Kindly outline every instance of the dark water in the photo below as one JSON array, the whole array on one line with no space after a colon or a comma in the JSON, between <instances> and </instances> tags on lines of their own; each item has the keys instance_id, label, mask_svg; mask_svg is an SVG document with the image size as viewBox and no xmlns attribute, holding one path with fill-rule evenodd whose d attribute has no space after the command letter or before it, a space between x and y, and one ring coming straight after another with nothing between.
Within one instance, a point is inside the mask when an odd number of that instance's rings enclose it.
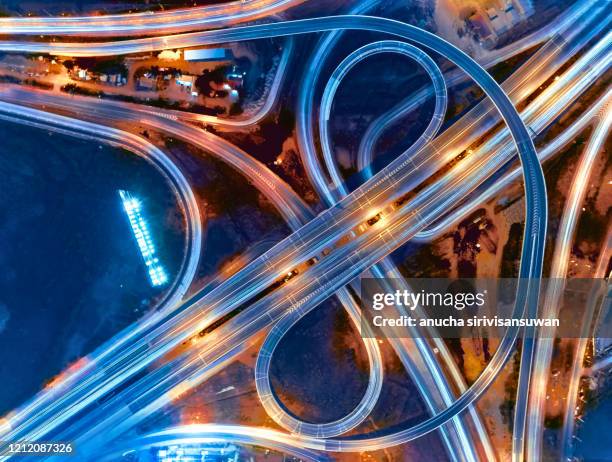
<instances>
[{"instance_id":1,"label":"dark water","mask_svg":"<svg viewBox=\"0 0 612 462\"><path fill-rule=\"evenodd\" d=\"M612 447L609 436L607 434L612 425L612 401L609 397L597 404L597 406L585 412L583 417L584 423L582 423L577 434L579 440L576 440L574 456L578 457L586 462L595 462L608 461L612 460Z\"/></svg>"},{"instance_id":2,"label":"dark water","mask_svg":"<svg viewBox=\"0 0 612 462\"><path fill-rule=\"evenodd\" d=\"M153 239L170 279L177 273L183 257L184 227L182 218L176 214L176 200L165 179L152 165L130 153L82 140L16 124L0 121L0 292L0 414L20 404L39 390L46 382L72 362L89 352L140 316L156 302L168 287L152 289L117 190L125 189L141 199Z\"/></svg>"}]
</instances>

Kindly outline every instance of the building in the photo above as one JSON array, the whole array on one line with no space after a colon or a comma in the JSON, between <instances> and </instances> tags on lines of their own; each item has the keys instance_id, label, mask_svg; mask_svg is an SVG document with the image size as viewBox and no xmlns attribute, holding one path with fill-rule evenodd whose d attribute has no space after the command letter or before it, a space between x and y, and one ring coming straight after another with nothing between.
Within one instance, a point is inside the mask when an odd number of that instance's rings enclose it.
<instances>
[{"instance_id":1,"label":"building","mask_svg":"<svg viewBox=\"0 0 612 462\"><path fill-rule=\"evenodd\" d=\"M233 444L220 442L218 443L210 442L212 443L197 445L199 444L172 445L165 448L160 448L157 453L157 460L160 462L179 462L183 461L206 462L238 462L240 459L240 452L239 447Z\"/></svg>"},{"instance_id":2,"label":"building","mask_svg":"<svg viewBox=\"0 0 612 462\"><path fill-rule=\"evenodd\" d=\"M509 11L509 9L515 9L520 19L521 18L525 18L531 16L534 12L533 0L507 0L506 5L506 11Z\"/></svg>"},{"instance_id":3,"label":"building","mask_svg":"<svg viewBox=\"0 0 612 462\"><path fill-rule=\"evenodd\" d=\"M157 78L152 76L144 75L138 79L138 88L140 89L153 91L157 90Z\"/></svg>"},{"instance_id":4,"label":"building","mask_svg":"<svg viewBox=\"0 0 612 462\"><path fill-rule=\"evenodd\" d=\"M490 20L479 13L476 13L469 17L469 22L473 30L477 35L480 41L490 46L497 40L497 36L492 29Z\"/></svg>"},{"instance_id":5,"label":"building","mask_svg":"<svg viewBox=\"0 0 612 462\"><path fill-rule=\"evenodd\" d=\"M487 10L487 15L490 21L492 28L498 36L508 31L513 24L512 20L508 20L507 18L512 18L512 16L505 13L505 11L499 11L492 8Z\"/></svg>"},{"instance_id":6,"label":"building","mask_svg":"<svg viewBox=\"0 0 612 462\"><path fill-rule=\"evenodd\" d=\"M500 37L507 33L511 32L513 28L533 14L533 8L530 1L510 0L504 0L491 3L488 8L477 8L475 12L467 19L468 26L479 41L484 45L488 47L494 46Z\"/></svg>"},{"instance_id":7,"label":"building","mask_svg":"<svg viewBox=\"0 0 612 462\"><path fill-rule=\"evenodd\" d=\"M175 51L169 50L164 50L158 54L157 58L161 60L172 61L176 61L180 59L181 55L181 51L180 49Z\"/></svg>"},{"instance_id":8,"label":"building","mask_svg":"<svg viewBox=\"0 0 612 462\"><path fill-rule=\"evenodd\" d=\"M108 83L113 85L118 86L124 85L127 81L127 79L120 74L109 74L108 77L107 81Z\"/></svg>"},{"instance_id":9,"label":"building","mask_svg":"<svg viewBox=\"0 0 612 462\"><path fill-rule=\"evenodd\" d=\"M242 87L244 82L244 77L247 73L241 73L237 67L238 66L233 66L230 72L226 76L227 82L233 89L237 89Z\"/></svg>"},{"instance_id":10,"label":"building","mask_svg":"<svg viewBox=\"0 0 612 462\"><path fill-rule=\"evenodd\" d=\"M221 48L204 48L202 49L190 49L184 51L184 59L187 61L206 62L210 62L231 61L233 57L231 49Z\"/></svg>"},{"instance_id":11,"label":"building","mask_svg":"<svg viewBox=\"0 0 612 462\"><path fill-rule=\"evenodd\" d=\"M77 74L78 78L82 80L90 80L91 78L91 77L89 73L86 69L80 69L76 68L78 69Z\"/></svg>"},{"instance_id":12,"label":"building","mask_svg":"<svg viewBox=\"0 0 612 462\"><path fill-rule=\"evenodd\" d=\"M190 89L194 88L196 79L196 75L182 74L176 78L176 84L186 88Z\"/></svg>"}]
</instances>

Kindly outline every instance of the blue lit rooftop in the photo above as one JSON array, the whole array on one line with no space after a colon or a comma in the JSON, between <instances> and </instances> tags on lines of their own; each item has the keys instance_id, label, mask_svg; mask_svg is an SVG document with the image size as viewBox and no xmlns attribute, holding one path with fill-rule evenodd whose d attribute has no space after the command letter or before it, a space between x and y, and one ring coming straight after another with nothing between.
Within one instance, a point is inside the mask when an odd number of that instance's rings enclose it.
<instances>
[{"instance_id":1,"label":"blue lit rooftop","mask_svg":"<svg viewBox=\"0 0 612 462\"><path fill-rule=\"evenodd\" d=\"M140 201L132 196L128 191L123 190L119 190L119 194L122 200L124 209L129 219L133 234L136 240L145 264L150 281L153 286L160 286L165 284L168 280L164 267L160 264L159 259L156 255L156 250L146 221L142 214L142 205Z\"/></svg>"}]
</instances>

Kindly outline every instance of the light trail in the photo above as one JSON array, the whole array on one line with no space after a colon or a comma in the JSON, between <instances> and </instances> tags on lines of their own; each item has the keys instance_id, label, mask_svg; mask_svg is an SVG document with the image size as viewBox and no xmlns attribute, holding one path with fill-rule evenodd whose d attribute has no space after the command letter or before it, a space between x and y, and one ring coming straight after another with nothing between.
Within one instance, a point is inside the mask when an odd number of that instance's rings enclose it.
<instances>
[{"instance_id":1,"label":"light trail","mask_svg":"<svg viewBox=\"0 0 612 462\"><path fill-rule=\"evenodd\" d=\"M538 87L538 79L533 77L545 78L564 62L557 57L560 53L564 53L567 58L569 49L573 53L599 33L608 21L600 22L597 27L590 28L588 34L581 34L582 28L573 28L571 34L566 36L567 40L558 38L558 36L538 53L522 68L528 71L516 74L504 84L514 90L510 92L511 97L515 93L524 97L530 94L524 89L525 84L521 90L520 84L525 81L532 88ZM300 123L298 118L298 133L301 139L302 152L314 152L310 147L311 134L308 133L309 125ZM467 143L465 133L439 149L439 152L443 152L447 153L450 150L460 151ZM305 164L309 166L308 173L316 172L321 170L316 159L316 154L306 156ZM322 176L319 174L313 177L314 183L320 188L325 188L327 183ZM313 82L314 78L310 73L306 78L311 80L302 85L303 95L308 88L313 88ZM586 62L596 62L602 58L597 55L597 50L593 50L593 55L596 57L587 58ZM576 66L574 74L570 74L569 77L564 78L565 84L569 81L576 75L581 67ZM551 95L555 92L559 92L564 82L561 82L549 91ZM476 120L482 123L482 110L479 117L475 117L471 113L467 116L472 116ZM580 93L578 92L568 95L574 95L564 104L568 104ZM489 126L493 126L495 121L490 118L486 120ZM504 185L499 182L493 186L498 190ZM302 102L301 107L306 106L304 102L309 97L301 97ZM301 120L309 120L309 116L301 115ZM546 125L548 119L542 118L546 123L540 125L543 129ZM438 166L441 167L445 159L441 158ZM494 145L490 142L491 153L495 149ZM605 39L599 43L606 45L607 41ZM326 143L325 136L321 136L323 143ZM583 27L588 27L589 22L585 22ZM552 60L550 56L558 58L556 60ZM480 106L484 106L487 104L482 102ZM328 160L328 170L331 170L330 166ZM594 14L590 19L597 18ZM544 99L539 97L538 102ZM530 118L529 121L533 122L533 118ZM326 197L325 192L321 196ZM304 110L298 113L299 116ZM531 110L531 115L535 112ZM489 107L488 112L492 111ZM480 133L484 132L483 128ZM318 66L310 66L316 68ZM514 173L521 173L517 171Z\"/></svg>"},{"instance_id":2,"label":"light trail","mask_svg":"<svg viewBox=\"0 0 612 462\"><path fill-rule=\"evenodd\" d=\"M312 213L298 196L290 188L263 165L223 139L205 131L189 126L181 126L177 122L165 120L156 122L152 117L146 121L149 125L161 130L172 136L186 140L190 143L218 156L224 161L236 166L256 184L263 193L267 195L291 227L295 230L312 218ZM370 362L370 379L367 391L362 400L362 408L371 409L377 400L382 384L382 360L378 349L378 345L374 339L366 341L366 349ZM143 121L138 114L132 114L105 102L98 102L102 108L97 110L98 118L104 114L110 119L131 119ZM359 328L359 306L347 290L343 289L336 294L342 303L349 311L354 322ZM45 96L44 104L48 106L54 104L59 108L65 108L65 103L63 99L42 93L41 96ZM369 413L355 411L357 418L352 421L351 426L358 425ZM262 176L269 179L264 183L258 181ZM335 427L338 432L343 426L339 424ZM269 193L279 190L283 195ZM249 163L249 167L245 169L244 162ZM111 107L105 111L104 106ZM81 108L80 103L77 108Z\"/></svg>"},{"instance_id":3,"label":"light trail","mask_svg":"<svg viewBox=\"0 0 612 462\"><path fill-rule=\"evenodd\" d=\"M275 93L278 89L280 80L279 76L282 77L282 72L286 66L291 47L287 47L282 60L272 90L274 97ZM256 122L261 117L260 113L256 116L244 121L239 121L240 126L242 126ZM219 121L219 118L208 117L209 120L200 120L204 117L205 118L208 116L202 116L196 115L195 120L206 122ZM379 363L372 373L376 376L382 376L382 369L379 360ZM274 98L269 98L266 106L261 113L265 113L269 110L269 106L273 103ZM373 389L379 391L380 385L375 385L380 383L382 379L372 381ZM370 398L373 404L368 404L368 407L372 407L378 395L378 391L375 395ZM227 125L231 126L235 124L238 126L235 121L228 121ZM371 353L372 348L368 348L368 353ZM380 372L376 372L377 369Z\"/></svg>"},{"instance_id":4,"label":"light trail","mask_svg":"<svg viewBox=\"0 0 612 462\"><path fill-rule=\"evenodd\" d=\"M181 125L171 120L158 121L154 118L142 119L140 114L127 112L118 105L109 104L103 101L98 101L100 108L95 112L98 117L104 115L110 119L125 120L133 119L142 122L147 122L149 126L162 130L174 137L183 139L196 146L219 157L224 161L234 166L253 181L264 194L268 196L288 223L294 230L299 228L301 224L307 222L313 215L305 204L290 188L263 165L223 139L203 130L190 126ZM370 378L367 391L362 400L362 406L370 410L377 401L382 384L382 361L377 343L373 338L366 342L366 349L370 362ZM359 326L359 306L347 290L342 289L337 294L340 300L349 311L354 322ZM43 101L45 106L54 105L58 108L66 109L65 99L43 93L39 94L47 98ZM357 420L353 420L352 426L358 425L370 413L356 412ZM86 106L81 107L80 100L76 100L75 112L84 111ZM18 102L22 95L13 97L13 101ZM73 120L74 124L78 127L79 121ZM262 183L260 178L268 178ZM339 424L336 428L342 428Z\"/></svg>"},{"instance_id":5,"label":"light trail","mask_svg":"<svg viewBox=\"0 0 612 462\"><path fill-rule=\"evenodd\" d=\"M304 0L238 0L219 4L155 12L146 12L97 16L53 17L8 17L0 18L0 31L7 35L106 36L131 36L154 35L182 32L206 28L225 27L251 21L279 13L302 3Z\"/></svg>"},{"instance_id":6,"label":"light trail","mask_svg":"<svg viewBox=\"0 0 612 462\"><path fill-rule=\"evenodd\" d=\"M426 71L433 84L435 99L434 113L427 127L420 136L406 151L406 156L411 156L423 146L432 140L438 132L444 119L447 107L447 96L446 85L440 69L433 60L425 53L413 46L402 42L388 40L369 43L356 50L347 56L336 68L332 73L324 90L320 107L319 130L324 159L331 177L333 188L339 189L345 196L348 192L338 169L328 167L335 165L328 129L332 103L338 88L344 78L355 65L371 56L382 53L393 53L412 58ZM321 178L316 180L320 190L324 192L328 205L335 202L338 198L330 196L330 187L324 188L320 185L328 183L325 179Z\"/></svg>"},{"instance_id":7,"label":"light trail","mask_svg":"<svg viewBox=\"0 0 612 462\"><path fill-rule=\"evenodd\" d=\"M187 292L195 276L200 257L203 241L201 216L196 198L187 180L181 171L166 154L143 138L123 131L88 122L76 121L71 118L6 103L0 101L0 119L53 131L70 136L103 143L124 149L147 160L166 178L175 196L179 199L178 204L185 215L186 229L185 255L178 276L156 308L156 312L160 315L173 308L181 301ZM159 315L149 318L145 317L139 321L143 328L159 319ZM113 343L117 348L128 339L114 339ZM75 130L75 126L79 126L79 130Z\"/></svg>"},{"instance_id":8,"label":"light trail","mask_svg":"<svg viewBox=\"0 0 612 462\"><path fill-rule=\"evenodd\" d=\"M330 185L324 176L314 149L303 150L303 161L319 195L330 207L348 193L337 169L328 167L334 164L327 128L333 100L337 89L348 72L359 62L374 54L388 52L398 53L414 59L425 68L433 83L436 96L436 104L434 115L425 131L404 156L409 157L427 142L433 138L439 129L444 118L447 103L446 86L440 70L433 60L420 50L406 43L394 41L383 41L370 43L353 52L342 61L332 73L324 90L319 110L319 133L323 154L334 184ZM417 337L414 341L400 338L404 335L395 335L391 332L385 332L393 348L412 378L432 415L452 403L453 399L445 379L427 342ZM447 447L447 451L451 460L473 460L477 459L473 443L467 436L468 432L458 417L453 419L452 427L441 427L441 436ZM394 277L399 280L403 279L390 260L386 259L369 269L374 277ZM271 407L269 414L287 418L282 408L272 395L265 403ZM314 88L314 81L302 84L302 94ZM282 334L271 340L269 348L273 349L275 345L282 338ZM485 449L489 447L484 438L484 431L479 431ZM310 67L320 69L321 65L312 63ZM267 374L267 370L258 370L261 375ZM483 430L477 418L476 427ZM430 383L429 375L434 376L434 382ZM308 436L319 436L314 433ZM309 77L315 79L316 74ZM305 102L305 98L299 100Z\"/></svg>"},{"instance_id":9,"label":"light trail","mask_svg":"<svg viewBox=\"0 0 612 462\"><path fill-rule=\"evenodd\" d=\"M607 139L612 121L612 111L609 107L610 101L606 101L601 111L601 119L596 125L592 136L577 166L562 214L551 264L549 284L544 297L541 318L556 318L558 315L570 258L573 238L587 190L588 181L597 157ZM529 393L529 406L527 412L527 430L525 446L527 460L536 460L541 458L544 417L549 371L552 358L556 328L552 327L543 327L538 329L538 335Z\"/></svg>"},{"instance_id":10,"label":"light trail","mask_svg":"<svg viewBox=\"0 0 612 462\"><path fill-rule=\"evenodd\" d=\"M524 450L527 426L527 416L529 409L529 391L531 390L532 368L537 354L535 342L535 328L531 327L527 329L522 346L521 357L521 367L519 375L517 403L514 421L513 438L513 460L522 461L525 455ZM579 80L587 77L594 67L602 63L604 64L606 71L612 58L610 52L610 38L612 34L608 33L604 38L603 47L604 54L601 61L594 64L582 75L573 78ZM556 98L552 100L548 99L547 107L556 106L560 106L564 103L562 98ZM525 113L530 114L535 113L540 108L528 107ZM537 316L537 306L535 311L529 314L529 318L533 318ZM572 72L563 73L563 78L568 78L572 76ZM551 86L544 91L544 94L552 91ZM586 59L584 56L580 59ZM592 49L597 49L597 46Z\"/></svg>"},{"instance_id":11,"label":"light trail","mask_svg":"<svg viewBox=\"0 0 612 462\"><path fill-rule=\"evenodd\" d=\"M381 390L383 378L383 363L376 338L362 338L370 361L370 375L367 389L359 403L348 414L337 420L325 423L310 423L299 419L288 412L275 396L269 378L269 371L273 353L280 341L289 329L302 318L304 312L296 310L281 318L270 330L260 349L255 366L255 382L258 396L262 405L270 417L278 424L292 434L309 436L319 438L327 438L344 434L361 424L370 414L377 402ZM346 297L351 297L351 302L344 301L343 304L346 308L352 322L359 331L361 327L361 311L357 302L353 299L349 291L345 290L341 295L337 294L341 301ZM376 361L371 359L377 354Z\"/></svg>"},{"instance_id":12,"label":"light trail","mask_svg":"<svg viewBox=\"0 0 612 462\"><path fill-rule=\"evenodd\" d=\"M194 366L196 374L201 374L213 364L215 368L227 353L222 353L224 345L237 345L244 341L239 339L251 338L258 327L253 322L258 319L266 324L270 323L270 317L274 310L284 311L285 294L275 293L272 300L266 299L254 306L250 313L256 317L250 317L244 324L246 330L232 333L230 337L225 338L216 336L210 338L211 345L206 350L206 356L202 357L200 352L200 360L196 360ZM371 439L329 440L323 441L311 439L300 438L304 444L315 449L325 448L334 451L353 451L372 450L406 441L420 432L424 431L422 425L417 425L417 429L413 428L404 432ZM357 261L350 257L353 253L352 247L346 250L349 259L343 254L336 257L343 266L327 277L328 284L341 284L359 272L368 265L370 261L364 261L365 249L363 245L360 254L361 260ZM295 298L289 301L295 309L300 309L302 316L306 311L306 306L300 302L307 299L314 305L326 297L326 294L319 291L312 292L310 282L306 281L304 289L294 286L290 287ZM416 218L416 225L421 224L421 219L409 211L403 220L394 221L392 227L384 233L386 244L392 246L391 241L387 240L393 235L395 227L401 226L404 219L412 221ZM376 252L381 252L378 245L382 236L372 236L366 247ZM161 403L144 405L148 401L144 401L140 407L144 409L145 414L158 407ZM83 442L97 434L99 435L103 433L100 428L92 428L91 433L85 436ZM191 386L201 382L191 375L187 382ZM266 307L267 312L263 313L255 306ZM499 357L499 351L504 351L503 348L497 351L492 361ZM347 264L355 274L347 274ZM281 304L276 309L274 300L278 300ZM429 419L423 425L428 426L433 419ZM467 395L463 395L458 402L464 401ZM466 180L459 177L458 182L462 183ZM481 376L478 383L482 383L483 377ZM117 432L121 433L124 429L119 428ZM169 399L161 397L162 401ZM360 244L356 241L353 246ZM336 277L343 279L338 281ZM373 255L371 259L377 258ZM170 392L170 396L175 395ZM383 248L382 253L386 252ZM456 402L451 408L457 404ZM307 297L306 299L300 297Z\"/></svg>"},{"instance_id":13,"label":"light trail","mask_svg":"<svg viewBox=\"0 0 612 462\"><path fill-rule=\"evenodd\" d=\"M315 88L325 61L342 34L342 31L332 31L320 39L307 67L313 71L305 73L298 97L297 122L297 137L299 149L306 172L319 195L330 205L341 198L338 190L332 190L331 195L329 186L322 173L323 169L319 162L318 155L313 141L315 137L313 132L312 117ZM447 390L448 385L430 345L418 337L413 341L391 333L388 337L393 348L415 383L431 412L441 408L440 401L450 404L452 397ZM462 451L461 444L466 444L465 439L458 439L463 432L460 426L441 426L441 436L448 449L449 456L455 460L461 457L462 452L470 455L473 445L466 451ZM487 433L473 408L470 412L486 457L490 460L496 458ZM437 346L441 357L456 383L463 383L461 376L453 358L444 343L440 341ZM376 266L372 267L371 272L374 277L388 277L403 280L402 276L388 260L384 259ZM352 9L351 14L364 14L377 3L371 1L362 3ZM452 420L456 424L461 424L460 418ZM448 430L459 429L458 434Z\"/></svg>"},{"instance_id":14,"label":"light trail","mask_svg":"<svg viewBox=\"0 0 612 462\"><path fill-rule=\"evenodd\" d=\"M303 223L303 217L312 218L313 214L307 204L283 181L265 165L222 138L208 131L158 115L137 111L137 107L133 105L83 97L72 97L68 100L63 96L42 91L16 89L12 88L0 92L0 99L16 104L23 104L22 98L27 97L26 103L54 107L60 110L65 107L72 108L75 115L88 111L96 117L114 121L125 120L151 127L194 145L228 164L251 181L272 203L278 205L279 211L292 228L298 229ZM70 119L77 127L81 125L78 120ZM39 117L44 117L45 112L41 111ZM17 111L18 106L12 106Z\"/></svg>"},{"instance_id":15,"label":"light trail","mask_svg":"<svg viewBox=\"0 0 612 462\"><path fill-rule=\"evenodd\" d=\"M544 91L545 98L536 98L522 113L522 117L530 128L534 137L543 132L548 125L548 120L539 116L550 110L550 104L551 98L559 108L567 107L575 101L578 95L593 83L592 75L602 75L610 64L609 41L612 35L608 34L600 40L579 59L578 63L565 72ZM440 237L451 227L466 217L481 204L492 198L495 194L500 192L520 175L520 169L516 169L504 176L504 180L492 185L476 197L470 197L463 201L450 212L446 214L433 225L417 236L417 241L428 241ZM577 122L568 128L568 136L560 135L555 144L545 148L539 153L541 159L546 160L561 147L560 140L571 141L569 133L575 133L576 127L582 126L589 121L582 115ZM601 32L601 27L591 29L587 35L581 35L581 44L586 44L585 38L590 40ZM546 71L543 76L550 76L555 72L554 68ZM575 91L567 91L568 84L574 85ZM568 42L575 50L577 45ZM509 90L509 96L513 98L513 93ZM604 27L608 25L610 21L605 21ZM516 99L516 104L522 100ZM529 79L530 85L534 82ZM543 61L539 58L536 62ZM465 145L460 147L466 149Z\"/></svg>"},{"instance_id":16,"label":"light trail","mask_svg":"<svg viewBox=\"0 0 612 462\"><path fill-rule=\"evenodd\" d=\"M59 133L96 142L101 142L131 152L149 161L166 177L173 192L179 199L178 203L184 212L186 221L186 240L185 257L176 280L168 290L166 296L159 301L155 310L141 319L136 326L123 332L121 336L116 336L96 351L101 351L102 355L88 355L78 362L79 367L62 372L58 379L54 380L54 386L45 390L17 411L9 414L6 425L1 428L1 432L10 432L12 428L12 418L35 411L44 400L56 400L68 389L79 388L80 379L87 376L107 357L129 344L139 331L145 330L156 324L176 308L187 292L195 276L200 256L202 244L202 227L200 214L197 202L189 184L182 173L165 153L142 138L126 132L91 123L79 121L80 131L74 132L74 120L66 117L0 103L0 119L43 129L51 129ZM8 114L19 114L18 118Z\"/></svg>"},{"instance_id":17,"label":"light trail","mask_svg":"<svg viewBox=\"0 0 612 462\"><path fill-rule=\"evenodd\" d=\"M305 461L322 462L330 460L327 456L302 448L284 433L265 428L249 427L237 425L207 424L194 424L174 427L149 434L128 443L122 451L113 452L100 460L114 461L119 456L127 452L135 452L157 447L185 444L202 444L210 442L232 442L242 444L259 446L286 453Z\"/></svg>"},{"instance_id":18,"label":"light trail","mask_svg":"<svg viewBox=\"0 0 612 462\"><path fill-rule=\"evenodd\" d=\"M527 213L529 226L526 231L528 236L524 239L524 263L521 267L524 275L539 277L539 266L541 262L541 252L543 245L541 238L545 225L546 207L541 194L545 192L540 170L526 129L516 117L514 110L509 102L491 79L486 74L482 74L478 67L466 57L459 54L456 49L439 42L446 54L462 60L467 58L462 64L469 70L475 71L473 76L490 94L496 102L515 136L522 158L526 163L526 172L530 179L526 181L528 209ZM372 182L368 183L366 189L361 188L350 196L350 200L356 200L357 205L361 205L359 201L367 197L370 202L376 197L371 194L383 187L389 195L389 188L397 184L395 179L398 173L406 166L400 162L393 165L387 170L382 172L392 174L388 176L379 174ZM362 18L358 21L367 24L376 29L375 23L379 22L383 31L391 32L411 38L409 33L410 28L400 23L389 22L388 27L382 28L384 21L377 18ZM439 422L452 415L472 400L474 395L468 392L446 411L428 421L428 427ZM315 219L302 229L305 233L310 229L315 229L323 220L326 228L335 228L336 221L333 214L328 212ZM537 295L537 289L528 293L521 291L519 295L519 307L526 300L532 303ZM497 352L493 359L491 370L495 371L497 365L501 366L508 356ZM386 445L415 434L414 430L394 436L393 440L384 440ZM328 21L336 27L350 27L355 25L342 22L334 22L339 18L324 18L319 21ZM261 261L269 267L274 252L268 252ZM477 382L476 392L482 391L482 386L488 381L483 379ZM437 38L426 36L430 46L436 46ZM352 445L338 443L338 449L343 449ZM511 347L515 339L510 335L507 341ZM336 447L332 439L326 443L332 447ZM256 277L249 280L263 281L269 278L260 279ZM346 207L350 204L345 200L340 204ZM374 249L375 253L379 252L383 253L389 249L380 250ZM291 22L291 27L287 26L289 31L297 24ZM292 247L295 241L290 240L286 242ZM152 347L151 356L156 356L156 351ZM359 268L369 262L359 262ZM302 240L306 237L302 234L298 237ZM268 26L257 26L264 30ZM337 205L334 209L337 213L339 209ZM371 445L379 444L372 440ZM241 278L235 276L234 282ZM437 206L431 213L437 212ZM529 261L536 264L525 264ZM399 171L393 171L399 166ZM284 246L278 245L279 250ZM393 178L394 182L388 183ZM374 243L379 243L377 238ZM417 218L417 223L421 221Z\"/></svg>"},{"instance_id":19,"label":"light trail","mask_svg":"<svg viewBox=\"0 0 612 462\"><path fill-rule=\"evenodd\" d=\"M596 310L598 294L592 294L587 303L587 308L581 334L575 351L567 394L562 433L562 445L561 456L568 460L572 458L574 445L574 431L576 416L576 409L578 397L578 392L581 378L586 371L583 367L584 358L587 350L587 346L590 340L589 335L590 326ZM604 278L609 279L611 274L606 274L608 265L612 256L612 227L609 223L607 235L602 244L602 248L594 274L594 278ZM608 280L608 290L610 290L610 285ZM589 372L593 371L594 366ZM612 358L612 355L606 359Z\"/></svg>"},{"instance_id":20,"label":"light trail","mask_svg":"<svg viewBox=\"0 0 612 462\"><path fill-rule=\"evenodd\" d=\"M586 43L585 38L594 36L594 29L598 29L595 22L598 16L604 12L607 5L606 1L599 0L588 6L585 2L576 2L573 6L543 28L527 36L500 49L493 50L480 64L487 69L531 48L545 40L551 42L529 59L528 65L522 65L502 87L514 102L513 89L508 85L514 79L521 79L522 86L531 89L537 88L533 82L529 82L521 77L526 71L532 72L533 68L537 69L541 62L547 62L551 59L546 55L558 54L559 50L555 49L560 45L569 50L567 42L580 36L582 45L576 44L571 50L571 54L575 54L578 48ZM364 171L366 177L371 176L370 166L372 162L375 146L385 130L394 124L400 121L403 116L418 107L425 100L433 95L430 87L425 87L405 99L396 106L373 121L368 127L358 148L357 161L357 167L359 171ZM467 76L459 70L453 70L446 75L447 86L451 87L467 80ZM587 34L581 33L587 30Z\"/></svg>"}]
</instances>

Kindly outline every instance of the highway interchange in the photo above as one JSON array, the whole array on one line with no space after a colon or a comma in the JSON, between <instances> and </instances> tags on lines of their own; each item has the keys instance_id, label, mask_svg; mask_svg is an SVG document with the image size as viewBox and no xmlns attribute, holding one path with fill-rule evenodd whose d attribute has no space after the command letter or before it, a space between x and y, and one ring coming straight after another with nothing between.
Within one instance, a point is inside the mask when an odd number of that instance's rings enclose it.
<instances>
[{"instance_id":1,"label":"highway interchange","mask_svg":"<svg viewBox=\"0 0 612 462\"><path fill-rule=\"evenodd\" d=\"M38 90L7 88L0 89L0 113L4 118L17 119L117 145L155 161L174 182L189 225L188 261L175 289L159 310L87 356L83 368L66 375L56 387L47 389L8 416L8 430L1 434L1 440L32 440L52 438L75 440L85 455L93 457L100 446L106 445L217 372L239 354L265 337L256 365L255 378L258 394L266 411L287 433L228 426L179 428L145 437L138 445L171 435L176 440L199 435L274 447L307 459L319 460L321 451L363 452L398 445L439 429L450 458L457 460L479 460L495 453L473 404L492 383L512 353L519 331L510 328L481 376L467 388L455 369L453 380L463 393L456 397L428 342L396 338L391 344L418 387L433 417L411 427L380 431L375 435L342 436L365 420L377 402L383 379L382 361L376 340L364 340L370 363L369 385L357 408L335 423L311 424L288 413L272 392L268 375L272 353L283 335L302 317L334 293L358 326L360 305L348 289L360 275L400 275L387 255L410 239L433 239L523 174L525 194L525 225L515 314L535 315L544 253L547 219L547 195L540 161L554 155L608 106L609 93L569 129L537 154L532 141L610 68L609 14L602 1L590 8L574 8L568 15L580 24L564 21L494 59L489 65L543 41L544 45L500 87L480 64L440 37L401 22L359 14L373 5L365 2L348 15L233 27L227 27L278 12L296 2L245 2L250 9L243 17L226 8L201 8L183 21L154 12L135 21L128 16L100 18L3 18L0 26L16 34L84 35L168 35L107 42L56 42L0 41L0 50L85 56L104 56L329 31L313 55L313 63L324 60L340 30L367 30L389 34L398 39L368 44L345 58L328 79L319 108L318 127L324 161L321 165L314 142L313 90L319 71L307 74L298 99L298 145L311 182L328 209L317 215L291 188L261 162L219 136L193 125L194 116L84 97L68 98ZM167 157L143 138L109 126L126 119L185 140L233 166L269 199L294 233L217 285L183 300L197 265L201 246L200 214L187 181ZM422 91L435 96L435 112L427 129L415 143L388 166L376 173L369 168L376 140L386 127L419 104L424 95L400 104L370 126L369 147L360 148L359 162L367 181L352 192L347 189L336 164L327 127L334 95L343 77L358 61L376 53L399 53L413 58L426 69L434 85ZM524 342L513 449L513 460L536 458L543 417L526 405L532 385L529 380L547 373L547 346ZM444 75L427 53L399 39L408 40L437 53L455 64L479 85L489 97L442 131L447 88L464 77ZM194 348L146 375L141 372L210 325L245 304L247 308L197 342ZM250 126L272 111L291 52L291 40L285 51L266 104L259 114L243 121L205 120L219 126ZM401 199L456 156L469 151L470 165L459 164L409 199ZM578 53L582 54L519 114L516 106ZM586 175L609 130L607 111L590 148L582 176ZM567 252L576 222L576 204L568 211L559 252ZM295 278L271 292L266 289L297 266L302 269ZM517 154L522 165L486 183ZM383 220L358 233L360 226L376 213L383 213ZM479 442L465 425L464 409L469 408ZM568 258L565 253L554 268L559 275ZM492 130L492 135L478 147L473 142ZM445 362L454 361L439 342ZM185 33L210 26L223 29ZM96 123L80 120L87 111ZM508 128L495 129L502 118ZM54 108L73 117L49 112ZM303 266L316 255L317 263ZM97 401L110 394L101 407ZM580 197L583 187L572 193Z\"/></svg>"}]
</instances>

